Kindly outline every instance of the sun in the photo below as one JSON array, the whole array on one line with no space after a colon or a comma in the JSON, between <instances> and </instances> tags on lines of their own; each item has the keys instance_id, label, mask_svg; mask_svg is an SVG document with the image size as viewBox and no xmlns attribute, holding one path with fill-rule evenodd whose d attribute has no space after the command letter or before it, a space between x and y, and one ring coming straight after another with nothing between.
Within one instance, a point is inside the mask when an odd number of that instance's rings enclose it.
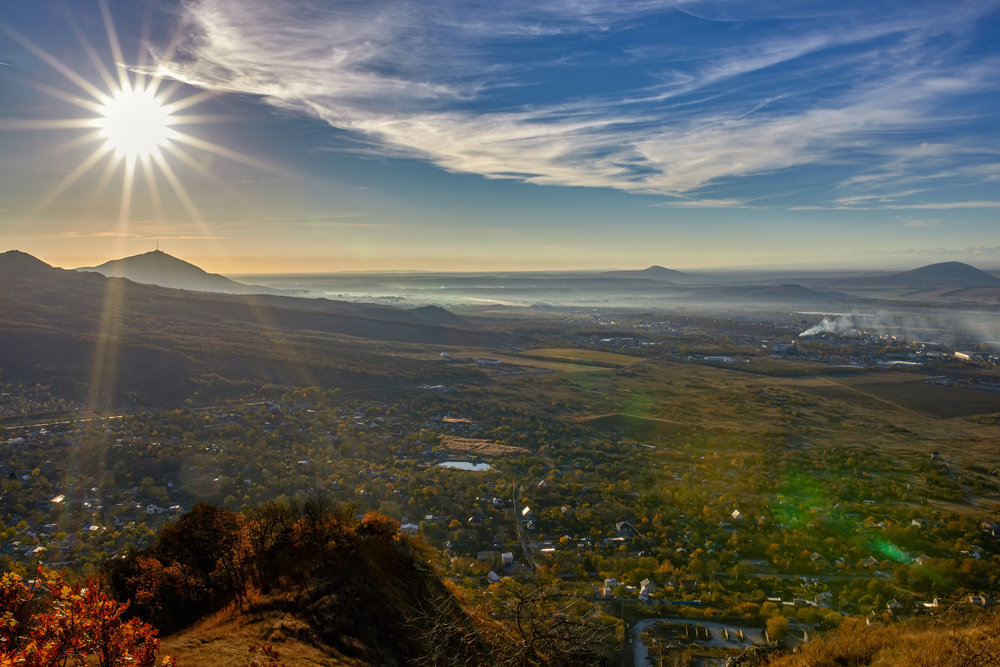
<instances>
[{"instance_id":1,"label":"sun","mask_svg":"<svg viewBox=\"0 0 1000 667\"><path fill-rule=\"evenodd\" d=\"M96 120L96 124L105 140L106 147L128 160L143 159L157 155L176 134L170 129L173 119L167 108L155 95L155 91L148 89L120 89L100 109L100 115Z\"/></svg>"},{"instance_id":2,"label":"sun","mask_svg":"<svg viewBox=\"0 0 1000 667\"><path fill-rule=\"evenodd\" d=\"M118 234L128 233L133 195L138 179L144 181L155 218L161 220L165 218L160 186L166 184L191 220L204 227L203 218L186 190L174 165L187 167L205 179L218 181L218 177L190 152L213 154L269 172L276 172L274 166L179 129L178 126L233 121L233 116L193 114L187 111L215 95L207 90L181 95L186 86L178 79L168 80L170 72L162 65L169 62L179 41L175 38L157 63L148 64L149 48L141 48L135 65L126 63L106 0L98 0L112 58L107 63L80 32L81 43L98 76L89 79L1 22L0 29L74 85L84 96L36 81L31 83L38 91L84 110L84 116L65 118L0 119L0 130L79 130L83 133L52 148L52 152L74 151L93 144L98 144L46 194L36 202L33 214L39 212L90 172L96 170L101 173L91 201L95 201L115 173L122 173Z\"/></svg>"}]
</instances>

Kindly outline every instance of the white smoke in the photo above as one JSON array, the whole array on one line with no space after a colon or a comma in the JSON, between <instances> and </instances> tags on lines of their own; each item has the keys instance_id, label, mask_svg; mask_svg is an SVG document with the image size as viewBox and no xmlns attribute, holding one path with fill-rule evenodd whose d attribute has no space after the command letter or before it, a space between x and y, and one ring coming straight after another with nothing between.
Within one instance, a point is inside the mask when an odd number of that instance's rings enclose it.
<instances>
[{"instance_id":1,"label":"white smoke","mask_svg":"<svg viewBox=\"0 0 1000 667\"><path fill-rule=\"evenodd\" d=\"M821 322L800 333L798 337L807 337L825 333L831 333L849 331L855 329L855 324L853 316L840 316L834 319L824 317Z\"/></svg>"},{"instance_id":2,"label":"white smoke","mask_svg":"<svg viewBox=\"0 0 1000 667\"><path fill-rule=\"evenodd\" d=\"M908 311L895 311L879 310L874 312L824 317L822 321L800 333L799 338L831 333L850 333L898 336L910 341L935 341L947 347L973 346L1000 339L1000 313L987 311L928 309L920 312L915 309Z\"/></svg>"}]
</instances>

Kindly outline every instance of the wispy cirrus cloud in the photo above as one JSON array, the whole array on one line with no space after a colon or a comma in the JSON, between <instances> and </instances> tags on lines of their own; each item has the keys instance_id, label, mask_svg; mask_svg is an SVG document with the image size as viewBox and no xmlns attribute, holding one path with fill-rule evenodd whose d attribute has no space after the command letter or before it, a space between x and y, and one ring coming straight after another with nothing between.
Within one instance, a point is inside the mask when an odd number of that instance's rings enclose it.
<instances>
[{"instance_id":1,"label":"wispy cirrus cloud","mask_svg":"<svg viewBox=\"0 0 1000 667\"><path fill-rule=\"evenodd\" d=\"M838 6L836 13L823 4L760 5L697 1L610 3L585 0L548 3L505 2L500 8L482 3L276 3L263 0L191 0L184 5L187 36L175 58L161 64L170 75L205 88L259 95L276 106L318 118L354 137L342 149L427 160L445 170L545 185L611 188L629 192L669 196L679 206L737 206L764 195L780 203L782 193L807 181L819 195L800 207L943 208L987 207L991 202L980 198L933 204L919 201L917 193L987 183L997 144L995 101L1000 100L1000 55L987 45L978 21L997 12L997 1L956 3L944 14L935 3L885 9L869 4Z\"/></svg>"}]
</instances>

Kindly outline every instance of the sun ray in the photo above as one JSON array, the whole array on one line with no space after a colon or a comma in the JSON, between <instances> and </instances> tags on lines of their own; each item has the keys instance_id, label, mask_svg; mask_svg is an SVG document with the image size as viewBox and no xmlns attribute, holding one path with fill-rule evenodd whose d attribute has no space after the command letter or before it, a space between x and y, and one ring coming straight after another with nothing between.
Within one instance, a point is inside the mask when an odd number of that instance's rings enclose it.
<instances>
[{"instance_id":1,"label":"sun ray","mask_svg":"<svg viewBox=\"0 0 1000 667\"><path fill-rule=\"evenodd\" d=\"M82 109L96 114L100 112L102 104L93 100L85 98L66 92L54 87L35 81L25 81L26 84L47 95L54 98L69 102Z\"/></svg>"},{"instance_id":2,"label":"sun ray","mask_svg":"<svg viewBox=\"0 0 1000 667\"><path fill-rule=\"evenodd\" d=\"M183 115L171 115L171 126L179 125L204 124L228 122L232 122L235 116L231 114L187 114Z\"/></svg>"},{"instance_id":3,"label":"sun ray","mask_svg":"<svg viewBox=\"0 0 1000 667\"><path fill-rule=\"evenodd\" d=\"M170 115L177 113L177 112L195 105L212 98L217 94L209 91L203 91L188 96L180 100L165 104L164 107Z\"/></svg>"},{"instance_id":4,"label":"sun ray","mask_svg":"<svg viewBox=\"0 0 1000 667\"><path fill-rule=\"evenodd\" d=\"M102 80L103 80L108 91L112 91L116 89L117 85L113 76L90 42L84 35L77 24L73 23L72 27L77 37L89 60L93 64Z\"/></svg>"},{"instance_id":5,"label":"sun ray","mask_svg":"<svg viewBox=\"0 0 1000 667\"><path fill-rule=\"evenodd\" d=\"M89 156L68 174L48 193L33 207L29 217L32 217L49 204L84 175L88 170L96 164L110 152L105 146L100 146L93 151Z\"/></svg>"},{"instance_id":6,"label":"sun ray","mask_svg":"<svg viewBox=\"0 0 1000 667\"><path fill-rule=\"evenodd\" d=\"M114 24L107 5L106 0L100 0L100 8L109 44L117 73L119 86L122 91L128 91L132 89L131 83L125 63L123 54Z\"/></svg>"},{"instance_id":7,"label":"sun ray","mask_svg":"<svg viewBox=\"0 0 1000 667\"><path fill-rule=\"evenodd\" d=\"M11 130L44 130L67 129L84 129L97 127L97 121L92 118L50 119L32 119L4 118L0 120L0 129Z\"/></svg>"},{"instance_id":8,"label":"sun ray","mask_svg":"<svg viewBox=\"0 0 1000 667\"><path fill-rule=\"evenodd\" d=\"M119 232L126 231L126 229L130 212L135 170L135 156L125 156L125 173L122 190L119 214Z\"/></svg>"},{"instance_id":9,"label":"sun ray","mask_svg":"<svg viewBox=\"0 0 1000 667\"><path fill-rule=\"evenodd\" d=\"M168 152L221 189L226 190L233 190L233 188L222 180L218 176L198 162L179 146L175 144L168 144L163 148Z\"/></svg>"},{"instance_id":10,"label":"sun ray","mask_svg":"<svg viewBox=\"0 0 1000 667\"><path fill-rule=\"evenodd\" d=\"M142 170L143 176L151 198L155 215L158 220L162 221L165 217L157 181L155 175L151 161L151 156L145 155L140 157L140 163Z\"/></svg>"},{"instance_id":11,"label":"sun ray","mask_svg":"<svg viewBox=\"0 0 1000 667\"><path fill-rule=\"evenodd\" d=\"M74 86L68 90L33 81L22 82L50 98L83 110L84 118L0 118L0 131L76 131L80 134L42 150L43 155L80 151L80 160L39 199L28 215L30 219L70 190L82 190L78 182L93 169L97 177L87 179L88 191L81 219L89 219L112 197L118 197L118 228L112 233L123 252L126 237L134 237L131 231L133 213L147 203L158 221L164 222L178 205L206 236L213 234L176 168L189 169L224 192L236 191L217 172L196 159L199 153L214 155L270 173L284 173L273 165L202 138L173 129L174 125L196 125L233 121L233 114L181 113L219 95L213 91L195 90L184 80L168 79L169 70L156 64L169 61L182 42L181 31L175 32L164 53L148 45L149 13L145 17L143 39L134 64L126 61L107 0L98 0L110 58L103 58L79 25L73 27L78 43L82 45L85 63L94 73L90 81L47 50L0 22L0 28ZM118 362L118 338L123 292L118 280L106 292L94 362L90 406L95 409L113 406ZM120 192L109 193L109 184L120 179Z\"/></svg>"},{"instance_id":12,"label":"sun ray","mask_svg":"<svg viewBox=\"0 0 1000 667\"><path fill-rule=\"evenodd\" d=\"M158 100L168 109L168 113L174 113L175 110L169 105L173 104L169 101L173 96L184 85L178 81L171 81L164 85L160 85L154 77L150 82L149 88L157 91L155 95Z\"/></svg>"},{"instance_id":13,"label":"sun ray","mask_svg":"<svg viewBox=\"0 0 1000 667\"><path fill-rule=\"evenodd\" d=\"M105 165L88 201L86 211L87 217L91 214L97 204L99 197L106 189L119 164L123 161L121 158L112 157Z\"/></svg>"},{"instance_id":14,"label":"sun ray","mask_svg":"<svg viewBox=\"0 0 1000 667\"><path fill-rule=\"evenodd\" d=\"M2 28L18 42L70 81L99 101L103 100L106 96L101 90L50 54L6 25L0 24Z\"/></svg>"},{"instance_id":15,"label":"sun ray","mask_svg":"<svg viewBox=\"0 0 1000 667\"><path fill-rule=\"evenodd\" d=\"M281 173L281 170L267 163L257 159L193 136L179 132L175 132L174 140L229 159L273 173Z\"/></svg>"},{"instance_id":16,"label":"sun ray","mask_svg":"<svg viewBox=\"0 0 1000 667\"><path fill-rule=\"evenodd\" d=\"M196 224L200 232L207 237L212 235L212 231L205 222L200 212L189 196L170 165L163 156L158 154L151 157L157 164L168 183L175 194L182 203L189 215Z\"/></svg>"},{"instance_id":17,"label":"sun ray","mask_svg":"<svg viewBox=\"0 0 1000 667\"><path fill-rule=\"evenodd\" d=\"M160 169L168 183L188 213L198 223L202 223L202 217L180 182L169 163L159 154L151 156Z\"/></svg>"},{"instance_id":18,"label":"sun ray","mask_svg":"<svg viewBox=\"0 0 1000 667\"><path fill-rule=\"evenodd\" d=\"M104 413L114 407L117 386L119 341L121 329L123 293L127 282L121 278L110 278L105 283L105 291L96 343L96 347L89 384L88 409L94 414Z\"/></svg>"},{"instance_id":19,"label":"sun ray","mask_svg":"<svg viewBox=\"0 0 1000 667\"><path fill-rule=\"evenodd\" d=\"M173 57L182 40L181 30L177 30L171 40L167 47L160 56L159 60L163 62L169 62ZM154 71L150 78L150 86L158 90L167 72L165 68L158 67ZM181 82L173 81L171 85L176 87Z\"/></svg>"},{"instance_id":20,"label":"sun ray","mask_svg":"<svg viewBox=\"0 0 1000 667\"><path fill-rule=\"evenodd\" d=\"M147 88L146 81L146 63L148 52L144 45L148 43L149 39L150 21L150 15L151 5L146 5L142 23L141 33L139 41L140 45L137 56L137 67L133 70L136 78L134 86L138 89L143 89L152 90L155 96L156 89L152 87Z\"/></svg>"},{"instance_id":21,"label":"sun ray","mask_svg":"<svg viewBox=\"0 0 1000 667\"><path fill-rule=\"evenodd\" d=\"M95 130L86 134L66 140L43 150L38 153L36 157L45 157L68 152L102 140L103 140L99 130Z\"/></svg>"}]
</instances>

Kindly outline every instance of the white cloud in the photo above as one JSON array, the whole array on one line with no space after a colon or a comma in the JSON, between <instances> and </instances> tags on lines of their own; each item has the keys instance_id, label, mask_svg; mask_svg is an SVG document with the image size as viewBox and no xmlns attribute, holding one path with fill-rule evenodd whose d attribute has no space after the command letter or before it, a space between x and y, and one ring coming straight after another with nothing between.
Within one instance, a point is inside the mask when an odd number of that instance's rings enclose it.
<instances>
[{"instance_id":1,"label":"white cloud","mask_svg":"<svg viewBox=\"0 0 1000 667\"><path fill-rule=\"evenodd\" d=\"M514 87L548 64L505 57L489 44L503 38L507 55L534 46L547 35L612 33L669 6L712 20L737 20L762 10L711 2L646 2L621 5L589 0L548 3L502 3L501 8L473 3L277 3L266 0L193 0L185 5L189 33L176 59L163 65L172 76L206 88L260 95L276 106L317 117L364 140L361 150L424 159L446 170L548 185L599 187L680 197L682 205L735 205L748 198L718 189L739 179L807 165L842 165L850 159L866 166L840 186L857 194L842 196L838 206L905 207L896 199L864 191L919 178L931 161L939 173L959 174L955 146L945 143L900 147L898 135L945 128L956 119L940 110L943 101L989 86L1000 71L998 62L986 60L955 70L944 54L932 63L923 54L926 40L963 32L994 3L961 3L946 15L918 6L873 20L861 9L854 21L817 23L800 35L768 33L734 45L698 43L683 68L675 61L684 45L641 48L631 54L639 68L659 65L660 82L622 93L536 102L493 104L490 96L502 87ZM777 90L739 97L723 87L752 75L772 80ZM795 66L795 83L769 71L782 63ZM829 14L821 4L811 9L793 7L785 16ZM807 55L837 51L817 63L799 64ZM835 93L822 88L836 83Z\"/></svg>"}]
</instances>

